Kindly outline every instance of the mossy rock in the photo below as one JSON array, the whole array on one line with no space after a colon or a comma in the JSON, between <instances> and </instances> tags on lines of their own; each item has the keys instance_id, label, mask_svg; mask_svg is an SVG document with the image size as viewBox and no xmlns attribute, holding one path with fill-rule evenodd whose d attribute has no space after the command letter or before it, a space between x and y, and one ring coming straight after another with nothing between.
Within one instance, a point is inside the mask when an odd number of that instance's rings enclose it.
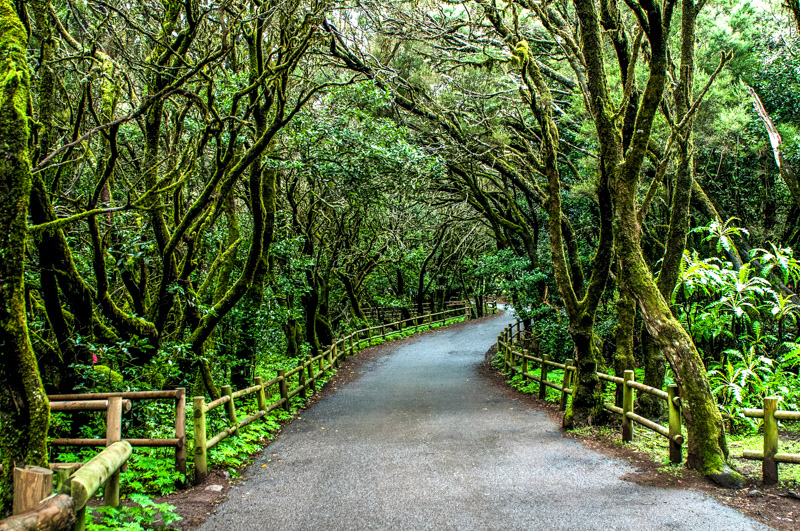
<instances>
[{"instance_id":1,"label":"mossy rock","mask_svg":"<svg viewBox=\"0 0 800 531\"><path fill-rule=\"evenodd\" d=\"M115 383L123 383L123 376L109 367L104 365L94 365L93 369L96 373L100 373L95 376L99 381L101 379L110 380Z\"/></svg>"}]
</instances>

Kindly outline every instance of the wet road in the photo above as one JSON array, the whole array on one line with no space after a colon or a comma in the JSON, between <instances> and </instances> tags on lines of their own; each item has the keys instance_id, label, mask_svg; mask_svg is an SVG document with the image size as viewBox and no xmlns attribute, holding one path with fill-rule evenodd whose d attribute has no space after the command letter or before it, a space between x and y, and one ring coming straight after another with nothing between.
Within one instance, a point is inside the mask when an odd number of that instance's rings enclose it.
<instances>
[{"instance_id":1,"label":"wet road","mask_svg":"<svg viewBox=\"0 0 800 531\"><path fill-rule=\"evenodd\" d=\"M362 367L360 377L311 407L289 426L245 474L246 480L230 490L228 498L202 526L203 530L505 529L769 529L699 492L644 487L618 479L633 469L627 464L589 450L579 443L561 436L557 426L543 413L523 407L477 373L485 353L511 317L501 315L488 320L412 338L386 346L394 352Z\"/></svg>"}]
</instances>

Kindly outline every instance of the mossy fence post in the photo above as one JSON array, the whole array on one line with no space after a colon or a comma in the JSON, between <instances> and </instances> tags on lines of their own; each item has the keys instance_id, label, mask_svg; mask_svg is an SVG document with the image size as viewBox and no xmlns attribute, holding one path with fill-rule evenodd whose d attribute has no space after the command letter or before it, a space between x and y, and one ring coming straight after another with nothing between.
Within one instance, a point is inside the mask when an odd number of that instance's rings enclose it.
<instances>
[{"instance_id":1,"label":"mossy fence post","mask_svg":"<svg viewBox=\"0 0 800 531\"><path fill-rule=\"evenodd\" d=\"M206 431L205 396L195 396L193 399L193 422L194 444L194 452L195 484L201 484L207 476L208 471L207 464Z\"/></svg>"},{"instance_id":2,"label":"mossy fence post","mask_svg":"<svg viewBox=\"0 0 800 531\"><path fill-rule=\"evenodd\" d=\"M547 387L546 383L549 370L548 362L549 362L549 354L543 354L541 359L540 382L538 397L543 400L546 400Z\"/></svg>"},{"instance_id":3,"label":"mossy fence post","mask_svg":"<svg viewBox=\"0 0 800 531\"><path fill-rule=\"evenodd\" d=\"M504 332L504 370L507 371L510 369L510 355L512 347L508 338L509 338L508 330L507 328Z\"/></svg>"},{"instance_id":4,"label":"mossy fence post","mask_svg":"<svg viewBox=\"0 0 800 531\"><path fill-rule=\"evenodd\" d=\"M52 493L53 479L53 471L46 468L27 465L23 468L19 467L15 467L13 471L14 493L12 506L14 515L18 515L35 507Z\"/></svg>"},{"instance_id":5,"label":"mossy fence post","mask_svg":"<svg viewBox=\"0 0 800 531\"><path fill-rule=\"evenodd\" d=\"M260 377L255 377L254 382L259 388L256 396L258 408L260 412L265 412L267 408L266 397L263 383L263 379Z\"/></svg>"},{"instance_id":6,"label":"mossy fence post","mask_svg":"<svg viewBox=\"0 0 800 531\"><path fill-rule=\"evenodd\" d=\"M186 454L187 450L186 433L186 392L185 388L177 388L175 402L175 431L178 442L178 446L175 453L176 470L185 477L187 470L187 459ZM179 483L184 487L185 479Z\"/></svg>"},{"instance_id":7,"label":"mossy fence post","mask_svg":"<svg viewBox=\"0 0 800 531\"><path fill-rule=\"evenodd\" d=\"M574 365L574 359L567 359L564 364L565 366L564 373L562 381L562 390L560 400L559 409L565 412L567 403L568 391L572 386L572 381L573 371L569 369Z\"/></svg>"},{"instance_id":8,"label":"mossy fence post","mask_svg":"<svg viewBox=\"0 0 800 531\"><path fill-rule=\"evenodd\" d=\"M669 451L670 462L674 464L678 464L682 462L682 445L678 437L681 433L681 410L680 405L676 403L679 395L679 390L677 384L672 384L667 387L668 399Z\"/></svg>"},{"instance_id":9,"label":"mossy fence post","mask_svg":"<svg viewBox=\"0 0 800 531\"><path fill-rule=\"evenodd\" d=\"M528 377L527 374L529 372L528 367L528 361L529 349L523 349L522 353L521 368L521 372L523 381L526 381Z\"/></svg>"},{"instance_id":10,"label":"mossy fence post","mask_svg":"<svg viewBox=\"0 0 800 531\"><path fill-rule=\"evenodd\" d=\"M238 427L238 423L235 410L234 399L232 389L230 385L225 385L221 387L222 395L227 395L229 398L225 405L227 416L233 432L233 435L239 435Z\"/></svg>"},{"instance_id":11,"label":"mossy fence post","mask_svg":"<svg viewBox=\"0 0 800 531\"><path fill-rule=\"evenodd\" d=\"M288 396L288 392L285 373L286 371L283 369L278 369L279 385L279 390L281 398L284 401L283 404L285 411L289 412L291 409Z\"/></svg>"},{"instance_id":12,"label":"mossy fence post","mask_svg":"<svg viewBox=\"0 0 800 531\"><path fill-rule=\"evenodd\" d=\"M121 440L122 406L122 398L118 396L107 398L107 401L106 448L116 442ZM119 493L120 489L120 474L117 470L107 480L104 487L104 498L106 506L117 507L120 505Z\"/></svg>"},{"instance_id":13,"label":"mossy fence post","mask_svg":"<svg viewBox=\"0 0 800 531\"><path fill-rule=\"evenodd\" d=\"M307 399L306 385L305 368L303 365L304 362L300 361L300 369L298 372L298 385L300 390L299 393L302 399Z\"/></svg>"},{"instance_id":14,"label":"mossy fence post","mask_svg":"<svg viewBox=\"0 0 800 531\"><path fill-rule=\"evenodd\" d=\"M774 484L778 482L778 464L775 458L778 448L778 428L775 413L779 399L776 397L765 397L763 400L763 411L764 415L763 432L763 457L762 468L763 482L766 484Z\"/></svg>"},{"instance_id":15,"label":"mossy fence post","mask_svg":"<svg viewBox=\"0 0 800 531\"><path fill-rule=\"evenodd\" d=\"M633 397L634 399L633 389L627 385L627 382L635 379L634 371L625 369L623 377L623 402L622 425L622 440L625 442L630 442L633 438L633 428L631 419L628 417L628 413L633 412Z\"/></svg>"}]
</instances>

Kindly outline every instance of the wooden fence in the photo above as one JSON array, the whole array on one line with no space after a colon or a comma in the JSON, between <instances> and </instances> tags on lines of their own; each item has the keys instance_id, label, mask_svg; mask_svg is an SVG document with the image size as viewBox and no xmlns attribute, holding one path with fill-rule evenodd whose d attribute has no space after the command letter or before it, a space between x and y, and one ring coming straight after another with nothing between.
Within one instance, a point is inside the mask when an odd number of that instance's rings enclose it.
<instances>
[{"instance_id":1,"label":"wooden fence","mask_svg":"<svg viewBox=\"0 0 800 531\"><path fill-rule=\"evenodd\" d=\"M290 399L298 395L306 399L315 389L315 382L323 376L325 372L338 367L341 359L351 356L376 341L383 340L395 333L444 323L458 317L468 317L469 305L433 313L357 330L339 339L317 356L307 358L296 367L288 371L280 369L276 378L266 381L259 377L255 377L253 386L233 392L230 386L223 386L220 398L207 403L204 396L193 397L194 460L195 483L201 483L208 474L208 451L224 439L237 434L240 429L280 407L290 411ZM228 427L208 439L207 413L224 405ZM253 396L257 407L257 412L241 420L237 416L236 400ZM278 399L268 405L266 390L278 385Z\"/></svg>"},{"instance_id":2,"label":"wooden fence","mask_svg":"<svg viewBox=\"0 0 800 531\"><path fill-rule=\"evenodd\" d=\"M106 506L118 507L120 503L120 470L132 454L132 445L127 441L120 440L123 406L130 410L130 403L117 396L106 400L84 401L80 404L56 404L57 410L99 410L105 408L107 412L107 423L106 448L86 463L57 464L53 466L58 472L57 494L53 494L53 471L34 467L16 468L14 472L14 516L0 522L0 531L23 530L65 530L84 531L86 524L86 504L104 486L104 502Z\"/></svg>"},{"instance_id":3,"label":"wooden fence","mask_svg":"<svg viewBox=\"0 0 800 531\"><path fill-rule=\"evenodd\" d=\"M622 441L631 442L634 433L632 421L667 438L669 442L669 455L671 463L680 463L682 459L682 450L684 438L681 432L681 405L677 385L669 385L666 391L635 382L634 371L625 371L622 378L604 373L596 373L601 382L614 383L621 392L623 399L621 408L612 403L603 403L604 409L622 416ZM515 349L514 343L519 341L525 334L520 320L504 329L497 341L498 353L503 355L505 370L522 375L526 379L531 379L540 383L539 398L545 399L548 387L560 392L560 408L565 411L569 395L573 394L576 368L572 360L568 360L563 364L552 361L545 354L541 358L530 355L528 351L523 349ZM634 395L637 391L655 396L667 402L668 410L668 426L663 426L634 412ZM561 383L555 383L547 380L550 367L564 370ZM530 362L538 363L540 367L540 376L529 372Z\"/></svg>"},{"instance_id":4,"label":"wooden fence","mask_svg":"<svg viewBox=\"0 0 800 531\"><path fill-rule=\"evenodd\" d=\"M744 450L742 458L762 461L762 475L764 483L773 484L778 482L778 463L800 464L800 454L794 454L778 452L778 420L796 421L800 420L800 412L785 411L777 410L779 397L765 397L763 401L763 409L745 409L744 412L746 417L763 419L763 451Z\"/></svg>"},{"instance_id":5,"label":"wooden fence","mask_svg":"<svg viewBox=\"0 0 800 531\"><path fill-rule=\"evenodd\" d=\"M48 397L51 402L51 411L67 411L88 410L84 406L91 401L96 403L93 407L100 407L100 402L116 397L127 401L127 410L131 410L131 401L158 400L168 400L174 402L174 438L157 439L153 438L135 439L129 438L123 439L134 447L169 447L174 448L176 470L185 475L187 470L186 451L186 396L185 389L180 388L172 390L75 394L52 395ZM64 438L54 439L50 446L106 446L115 441L109 441L108 437L104 439L84 438Z\"/></svg>"}]
</instances>

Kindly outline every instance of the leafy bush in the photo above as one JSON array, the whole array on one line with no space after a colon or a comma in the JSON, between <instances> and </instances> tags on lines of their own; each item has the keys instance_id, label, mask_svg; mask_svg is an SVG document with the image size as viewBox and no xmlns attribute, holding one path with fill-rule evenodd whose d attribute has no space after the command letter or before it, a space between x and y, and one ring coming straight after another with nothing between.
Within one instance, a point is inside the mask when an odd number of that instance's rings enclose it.
<instances>
[{"instance_id":1,"label":"leafy bush","mask_svg":"<svg viewBox=\"0 0 800 531\"><path fill-rule=\"evenodd\" d=\"M751 252L751 261L736 270L731 263L718 257L700 258L698 251L684 253L679 282L673 295L673 301L679 310L679 317L693 337L705 359L712 390L731 432L743 429L755 429L759 422L744 416L742 408L761 408L763 397L775 395L783 398L782 408L798 409L800 359L796 326L800 315L800 308L778 284L796 286L800 280L800 265L790 250L771 245L769 250L757 248ZM733 219L724 224L716 223L694 230L706 234L705 240L715 242L717 252L733 251L732 238L746 232L733 226Z\"/></svg>"},{"instance_id":2,"label":"leafy bush","mask_svg":"<svg viewBox=\"0 0 800 531\"><path fill-rule=\"evenodd\" d=\"M112 531L116 530L127 531L162 530L171 529L169 525L182 519L179 515L174 512L175 507L168 504L158 504L148 497L140 494L131 494L130 499L136 505L123 505L118 508L101 506L88 508L87 513L86 527L88 531Z\"/></svg>"}]
</instances>

